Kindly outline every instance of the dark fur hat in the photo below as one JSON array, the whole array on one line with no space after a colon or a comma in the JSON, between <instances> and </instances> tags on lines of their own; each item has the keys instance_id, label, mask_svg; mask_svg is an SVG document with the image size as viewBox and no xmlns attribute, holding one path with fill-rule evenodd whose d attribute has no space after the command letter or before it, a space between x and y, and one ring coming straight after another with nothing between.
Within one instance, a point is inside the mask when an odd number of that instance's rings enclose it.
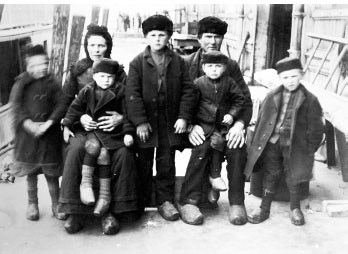
<instances>
[{"instance_id":1,"label":"dark fur hat","mask_svg":"<svg viewBox=\"0 0 348 254\"><path fill-rule=\"evenodd\" d=\"M228 24L217 17L209 16L202 19L198 22L198 35L202 35L204 33L212 33L220 35L224 35L227 31L227 28Z\"/></svg>"},{"instance_id":2,"label":"dark fur hat","mask_svg":"<svg viewBox=\"0 0 348 254\"><path fill-rule=\"evenodd\" d=\"M94 61L92 68L93 72L93 73L102 72L111 74L116 75L118 71L119 66L118 62L107 58L102 58L102 59Z\"/></svg>"},{"instance_id":3,"label":"dark fur hat","mask_svg":"<svg viewBox=\"0 0 348 254\"><path fill-rule=\"evenodd\" d=\"M227 64L228 62L228 57L219 51L211 51L202 55L202 62L203 64L210 63L214 63Z\"/></svg>"},{"instance_id":4,"label":"dark fur hat","mask_svg":"<svg viewBox=\"0 0 348 254\"><path fill-rule=\"evenodd\" d=\"M161 15L153 15L146 19L142 24L142 28L144 36L146 36L147 33L153 30L155 30L166 31L170 37L173 33L173 23L170 19L165 16Z\"/></svg>"},{"instance_id":5,"label":"dark fur hat","mask_svg":"<svg viewBox=\"0 0 348 254\"><path fill-rule=\"evenodd\" d=\"M27 57L31 57L37 55L43 55L47 56L47 54L43 46L39 44L34 46L32 45L28 45L26 49L25 50L25 56Z\"/></svg>"},{"instance_id":6,"label":"dark fur hat","mask_svg":"<svg viewBox=\"0 0 348 254\"><path fill-rule=\"evenodd\" d=\"M302 70L303 68L301 62L298 58L288 57L285 58L281 60L276 63L276 69L278 73L278 74L282 72L294 69L298 69Z\"/></svg>"},{"instance_id":7,"label":"dark fur hat","mask_svg":"<svg viewBox=\"0 0 348 254\"><path fill-rule=\"evenodd\" d=\"M107 27L103 26L99 26L93 23L91 23L91 24L87 26L87 32L84 39L84 47L87 58L90 59L90 57L87 48L88 44L88 40L91 36L95 35L103 37L106 41L107 50L106 51L104 55L105 58L110 58L111 53L113 45L112 37L108 31Z\"/></svg>"}]
</instances>

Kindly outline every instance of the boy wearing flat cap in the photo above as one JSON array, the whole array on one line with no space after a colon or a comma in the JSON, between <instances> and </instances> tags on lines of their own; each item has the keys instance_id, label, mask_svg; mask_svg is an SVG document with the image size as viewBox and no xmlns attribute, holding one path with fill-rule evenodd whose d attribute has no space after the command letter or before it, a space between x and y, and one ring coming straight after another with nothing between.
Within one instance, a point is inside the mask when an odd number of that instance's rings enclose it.
<instances>
[{"instance_id":1,"label":"boy wearing flat cap","mask_svg":"<svg viewBox=\"0 0 348 254\"><path fill-rule=\"evenodd\" d=\"M123 125L119 125L111 130L98 128L99 124L98 119L106 114L107 111L114 111L125 116L126 114L126 105L124 99L124 84L115 81L119 66L118 62L107 58L103 58L94 62L92 68L94 81L83 88L70 106L63 120L62 125L72 128L74 123L79 120L82 115L87 114L93 119L92 123L97 129L86 133L87 139L85 145L85 156L83 160L82 171L82 177L80 187L80 197L83 204L91 206L95 204L94 209L94 215L101 216L108 210L111 200L110 190L111 172L111 159L110 153L117 151L121 153L124 146L128 147L133 144L133 139L132 135L134 128L125 117L123 121ZM93 189L93 177L98 164L97 174L99 179L99 195L96 204ZM135 166L135 161L128 161L133 157L127 156L128 166Z\"/></svg>"},{"instance_id":2,"label":"boy wearing flat cap","mask_svg":"<svg viewBox=\"0 0 348 254\"><path fill-rule=\"evenodd\" d=\"M312 177L312 171L314 160L314 154L322 141L324 130L323 113L317 98L304 87L300 81L302 77L302 67L300 59L288 57L277 62L276 66L282 85L276 88L269 93L265 99L259 113L254 135L248 154L248 158L245 170L245 176L250 176L256 164L264 170L262 202L260 207L247 216L250 223L260 223L269 218L271 203L275 192L274 191L284 172L287 185L290 195L290 214L291 222L295 225L302 225L305 223L304 216L300 207L300 193L299 184L303 182L308 182Z\"/></svg>"},{"instance_id":3,"label":"boy wearing flat cap","mask_svg":"<svg viewBox=\"0 0 348 254\"><path fill-rule=\"evenodd\" d=\"M136 56L130 63L126 89L126 100L129 119L136 127L136 139L138 159L138 167L140 171L144 197L144 207L150 205L152 189L152 171L155 147L156 149L156 174L155 181L157 210L163 218L170 221L179 219L179 213L174 205L175 167L175 149L181 150L188 144L186 130L191 120L194 109L194 91L193 84L188 74L184 60L166 46L173 32L173 22L164 15L153 15L142 23L143 32L148 42L145 51Z\"/></svg>"},{"instance_id":4,"label":"boy wearing flat cap","mask_svg":"<svg viewBox=\"0 0 348 254\"><path fill-rule=\"evenodd\" d=\"M229 216L231 224L242 225L247 222L247 217L244 204L244 194L245 178L243 172L247 157L245 141L245 130L248 126L252 115L252 103L249 89L244 80L237 62L229 58L226 65L226 69L224 75L232 78L242 92L245 98L245 102L239 115L234 120L234 122L226 135L227 145L233 155L231 159L231 166L227 168L229 179L229 188L228 193L230 206L229 207ZM217 17L209 16L202 19L198 22L198 32L197 36L201 47L198 51L190 55L185 59L188 65L190 77L194 80L204 75L202 60L205 53L215 51L220 51L221 46L228 24ZM198 171L187 169L181 191L181 204L186 204L186 214L191 218L197 218L201 216L197 204L201 198L202 191L200 187L204 181L208 182L206 168L209 167L210 160L210 156L202 156L199 162L201 166ZM189 141L194 146L201 146L206 140L202 127L195 124L189 134ZM208 199L217 202L219 196L216 196ZM218 192L209 191L209 198L213 194ZM193 219L190 224L194 224L195 219Z\"/></svg>"},{"instance_id":5,"label":"boy wearing flat cap","mask_svg":"<svg viewBox=\"0 0 348 254\"><path fill-rule=\"evenodd\" d=\"M226 69L226 65L228 62L228 57L218 51L212 51L202 55L202 67L205 75L199 78L194 81L197 91L197 112L193 124L200 126L203 130L206 139L203 144L193 147L188 167L189 171L199 171L202 166L197 160L198 157L206 157L210 159L209 172L209 180L212 186L212 192L226 191L227 187L221 176L221 165L224 160L224 156L226 156L227 162L227 168L231 168L232 149L227 147L226 136L235 119L237 119L244 105L245 99L238 86L231 77L223 75ZM192 204L184 204L180 207L181 217L184 222L195 225L203 223L203 215L196 216L192 218L190 212ZM210 202L215 202L209 197L215 197L211 193L208 197Z\"/></svg>"}]
</instances>

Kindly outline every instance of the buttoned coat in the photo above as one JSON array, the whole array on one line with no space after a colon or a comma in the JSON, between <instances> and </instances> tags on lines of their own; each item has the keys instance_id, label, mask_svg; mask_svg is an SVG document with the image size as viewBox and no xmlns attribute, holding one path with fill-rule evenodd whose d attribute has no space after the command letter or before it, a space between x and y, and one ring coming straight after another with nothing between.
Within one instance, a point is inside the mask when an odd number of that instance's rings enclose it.
<instances>
[{"instance_id":1,"label":"buttoned coat","mask_svg":"<svg viewBox=\"0 0 348 254\"><path fill-rule=\"evenodd\" d=\"M126 116L126 107L124 99L124 84L116 82L115 86L106 89L98 103L95 103L95 89L97 85L95 81L91 83L86 85L79 93L70 106L63 120L63 125L71 128L74 123L79 120L82 115L86 114L92 117L93 121L98 122L99 118L106 115L106 111L115 111L120 114L124 115L123 124L118 125L111 131L103 131L101 128L93 131L99 140L105 148L113 150L124 146L124 142L123 139L125 134L133 134L134 128L128 120Z\"/></svg>"},{"instance_id":2,"label":"buttoned coat","mask_svg":"<svg viewBox=\"0 0 348 254\"><path fill-rule=\"evenodd\" d=\"M145 142L139 142L138 136L136 140L140 147L144 148L157 147L158 145L158 73L157 68L151 55L150 48L148 45L145 50L134 58L130 63L126 88L126 99L128 115L129 119L136 127L143 123L150 123L153 131L150 134L149 140ZM165 92L167 125L166 124L169 135L170 146L177 147L187 146L187 135L183 134L175 134L174 123L180 118L186 119L189 123L192 119L195 103L195 99L193 83L189 77L185 62L179 55L167 48L165 50L165 75L163 84Z\"/></svg>"},{"instance_id":3,"label":"buttoned coat","mask_svg":"<svg viewBox=\"0 0 348 254\"><path fill-rule=\"evenodd\" d=\"M245 129L248 126L252 116L252 104L251 95L248 87L245 82L242 74L237 62L229 58L228 61L226 70L224 75L232 78L237 84L239 88L242 92L246 100L244 104L243 109L238 119L244 122ZM189 69L189 74L192 80L200 77L201 61L201 55L203 54L203 50L201 48L196 52L195 52L190 55L184 57Z\"/></svg>"},{"instance_id":4,"label":"buttoned coat","mask_svg":"<svg viewBox=\"0 0 348 254\"><path fill-rule=\"evenodd\" d=\"M295 98L292 116L290 137L289 162L289 171L291 179L295 184L308 181L312 178L312 170L314 162L314 154L320 145L323 138L324 129L324 125L322 109L316 96L311 93L300 83L298 94ZM249 177L266 146L276 126L279 109L281 105L283 89L285 89L283 84L270 92L265 99L260 110L251 145L248 150L248 157L245 169L245 175Z\"/></svg>"},{"instance_id":5,"label":"buttoned coat","mask_svg":"<svg viewBox=\"0 0 348 254\"><path fill-rule=\"evenodd\" d=\"M221 77L218 81L209 79L206 75L199 78L194 81L195 87L197 91L197 98L198 104L197 113L195 117L197 122L203 129L205 136L208 137L212 134L215 128L216 124L221 124L223 119L224 115L229 114L233 116L234 121L237 119L242 109L245 102L245 98L238 86L231 77L225 76Z\"/></svg>"}]
</instances>

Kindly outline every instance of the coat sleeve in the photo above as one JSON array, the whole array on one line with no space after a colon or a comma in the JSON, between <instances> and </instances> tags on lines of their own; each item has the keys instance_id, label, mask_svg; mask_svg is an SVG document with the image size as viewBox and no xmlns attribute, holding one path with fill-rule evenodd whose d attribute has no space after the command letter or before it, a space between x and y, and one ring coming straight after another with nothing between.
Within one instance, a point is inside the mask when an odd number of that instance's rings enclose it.
<instances>
[{"instance_id":1,"label":"coat sleeve","mask_svg":"<svg viewBox=\"0 0 348 254\"><path fill-rule=\"evenodd\" d=\"M129 134L133 135L135 130L134 125L129 121L128 117L126 104L125 97L125 85L121 84L120 85L120 89L118 92L118 96L117 96L121 102L122 112L121 112L123 116L122 125L123 123L123 133L125 134Z\"/></svg>"},{"instance_id":2,"label":"coat sleeve","mask_svg":"<svg viewBox=\"0 0 348 254\"><path fill-rule=\"evenodd\" d=\"M308 137L308 144L310 149L314 152L318 149L322 141L324 132L325 132L325 128L323 112L320 104L317 98L315 96L312 101L308 110L308 131L307 129Z\"/></svg>"},{"instance_id":3,"label":"coat sleeve","mask_svg":"<svg viewBox=\"0 0 348 254\"><path fill-rule=\"evenodd\" d=\"M178 118L182 118L187 120L190 123L192 120L196 104L195 101L196 95L196 91L194 88L192 80L190 79L186 63L183 59L179 57L181 73L181 90L182 88L181 95L180 108Z\"/></svg>"},{"instance_id":4,"label":"coat sleeve","mask_svg":"<svg viewBox=\"0 0 348 254\"><path fill-rule=\"evenodd\" d=\"M231 76L237 84L242 92L245 98L245 102L242 110L238 119L239 120L243 121L244 123L245 128L248 126L252 116L252 103L250 91L244 80L243 76L237 62L230 60L233 62L229 65L230 69L230 74Z\"/></svg>"},{"instance_id":5,"label":"coat sleeve","mask_svg":"<svg viewBox=\"0 0 348 254\"><path fill-rule=\"evenodd\" d=\"M142 70L140 61L138 59L134 59L129 66L129 70L127 80L125 95L127 109L128 115L128 119L136 126L137 126L143 123L149 122L146 112L145 107L142 96Z\"/></svg>"},{"instance_id":6,"label":"coat sleeve","mask_svg":"<svg viewBox=\"0 0 348 254\"><path fill-rule=\"evenodd\" d=\"M53 92L52 91L53 97L53 107L54 109L49 117L49 119L53 120L55 124L56 123L59 123L62 118L63 118L66 111L66 108L63 99L63 94L62 89L61 87L55 79L53 82L52 88Z\"/></svg>"},{"instance_id":7,"label":"coat sleeve","mask_svg":"<svg viewBox=\"0 0 348 254\"><path fill-rule=\"evenodd\" d=\"M72 130L73 124L77 121L79 121L80 117L84 114L87 108L87 102L85 94L85 87L83 90L82 88L78 95L73 101L68 109L67 113L66 113L62 123L63 125L68 127Z\"/></svg>"},{"instance_id":8,"label":"coat sleeve","mask_svg":"<svg viewBox=\"0 0 348 254\"><path fill-rule=\"evenodd\" d=\"M24 120L29 119L30 119L30 114L23 106L24 85L19 78L17 80L11 90L10 97L11 98L13 117L14 115L13 122L14 128L18 128L18 126L22 124Z\"/></svg>"},{"instance_id":9,"label":"coat sleeve","mask_svg":"<svg viewBox=\"0 0 348 254\"><path fill-rule=\"evenodd\" d=\"M232 80L231 79L230 96L229 100L232 101L232 105L228 113L234 117L235 118L237 118L242 110L246 100L242 92L239 88L237 84Z\"/></svg>"}]
</instances>

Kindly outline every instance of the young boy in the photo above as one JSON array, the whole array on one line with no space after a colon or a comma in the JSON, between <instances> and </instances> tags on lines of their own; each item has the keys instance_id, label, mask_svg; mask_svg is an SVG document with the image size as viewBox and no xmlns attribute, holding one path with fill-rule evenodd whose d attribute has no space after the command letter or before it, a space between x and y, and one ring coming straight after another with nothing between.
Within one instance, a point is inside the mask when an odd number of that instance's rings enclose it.
<instances>
[{"instance_id":1,"label":"young boy","mask_svg":"<svg viewBox=\"0 0 348 254\"><path fill-rule=\"evenodd\" d=\"M227 188L225 183L221 177L221 165L224 159L224 152L226 148L226 134L239 114L243 107L245 100L243 94L233 79L223 75L226 69L226 65L228 62L228 57L223 54L219 51L212 51L202 55L202 69L206 75L195 80L196 89L198 90L198 108L196 118L197 124L202 126L206 140L210 139L210 144L212 148L212 153L210 165L209 180L212 186L212 192L225 191ZM210 202L216 202L218 193L209 193L208 198Z\"/></svg>"},{"instance_id":2,"label":"young boy","mask_svg":"<svg viewBox=\"0 0 348 254\"><path fill-rule=\"evenodd\" d=\"M105 58L94 62L92 67L94 82L87 85L80 92L69 108L63 121L63 125L71 128L73 123L77 121L82 115L86 114L90 116L93 120L91 128L93 131L87 132L87 139L85 145L85 155L82 167L82 178L80 188L80 194L82 203L89 205L93 205L95 201L94 193L92 188L94 171L98 163L99 190L99 194L97 202L94 209L94 213L97 217L103 215L108 209L111 201L110 192L111 170L110 152L118 149L125 145L130 147L133 143L133 138L131 134L134 130L131 124L125 119L124 124L118 126L112 130L106 130L99 128L98 119L106 114L106 111L115 111L123 115L126 113L124 97L124 85L120 83L115 83L115 79L119 66L118 62Z\"/></svg>"},{"instance_id":3,"label":"young boy","mask_svg":"<svg viewBox=\"0 0 348 254\"><path fill-rule=\"evenodd\" d=\"M302 66L299 59L288 57L277 62L276 68L281 81L282 85L271 91L265 99L259 113L254 135L249 151L248 158L245 170L245 176L250 176L256 164L264 170L263 191L261 206L247 216L250 223L260 223L269 218L271 203L275 192L275 188L284 172L286 180L290 195L290 214L291 222L295 225L303 225L305 222L303 214L300 208L300 194L299 183L311 180L314 160L314 154L322 141L324 130L323 115L322 110L317 98L304 87L300 81L302 77Z\"/></svg>"},{"instance_id":4,"label":"young boy","mask_svg":"<svg viewBox=\"0 0 348 254\"><path fill-rule=\"evenodd\" d=\"M15 136L15 167L11 169L11 173L17 176L22 176L27 175L28 209L26 215L27 219L35 221L39 219L39 214L37 190L37 174L44 174L47 181L49 191L51 198L53 215L58 219L66 219L65 214L58 213L57 208L59 193L59 177L62 173L62 169L61 165L62 161L62 137L60 127L60 120L64 114L64 105L61 104L62 100L62 91L61 87L51 74L48 73L48 56L44 49L40 44L35 46L30 46L26 51L26 71L17 77L10 96L13 107Z\"/></svg>"},{"instance_id":5,"label":"young boy","mask_svg":"<svg viewBox=\"0 0 348 254\"><path fill-rule=\"evenodd\" d=\"M174 205L175 165L175 150L184 148L187 143L186 131L188 122L191 120L194 108L194 91L192 82L189 77L185 63L182 58L167 47L168 42L173 32L173 22L163 15L153 15L142 23L143 32L149 44L146 49L132 60L129 67L126 89L126 101L129 120L136 126L138 150L138 162L141 173L142 185L144 196L144 207L150 205L152 189L152 171L154 155L154 148L156 148L156 176L155 180L156 192L156 201L159 212L164 219L172 221L179 219L179 214Z\"/></svg>"}]
</instances>

